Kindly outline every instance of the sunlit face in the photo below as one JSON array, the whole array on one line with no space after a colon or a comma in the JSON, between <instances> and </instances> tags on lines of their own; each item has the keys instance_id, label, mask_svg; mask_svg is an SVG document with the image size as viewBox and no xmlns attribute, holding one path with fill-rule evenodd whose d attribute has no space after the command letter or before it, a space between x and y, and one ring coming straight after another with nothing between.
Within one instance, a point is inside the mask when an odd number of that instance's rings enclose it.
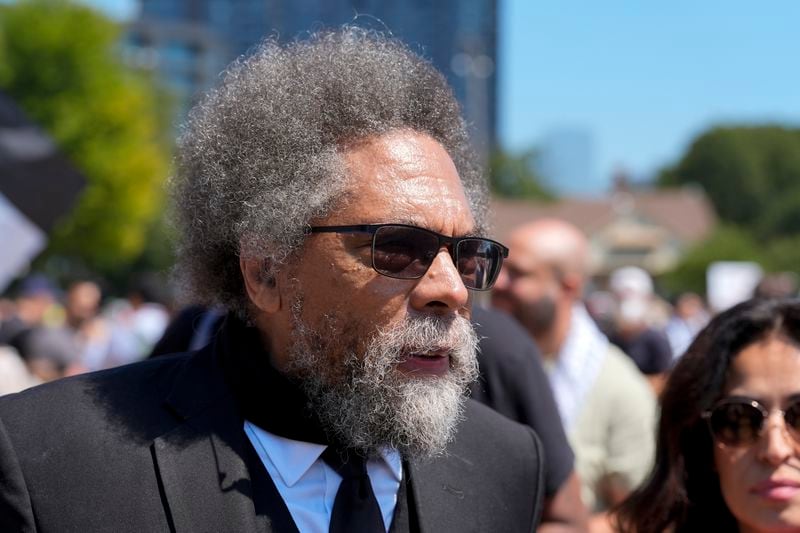
<instances>
[{"instance_id":1,"label":"sunlit face","mask_svg":"<svg viewBox=\"0 0 800 533\"><path fill-rule=\"evenodd\" d=\"M87 282L79 282L71 287L68 293L65 307L69 320L75 324L79 324L94 317L97 313L101 298L99 287L93 283Z\"/></svg>"},{"instance_id":2,"label":"sunlit face","mask_svg":"<svg viewBox=\"0 0 800 533\"><path fill-rule=\"evenodd\" d=\"M735 357L726 388L726 395L756 399L770 412L762 432L753 445L737 447L714 443L714 459L724 500L739 523L741 532L777 532L800 531L800 443L786 428L780 411L789 401L800 396L800 350L796 344L778 336L772 336L747 347Z\"/></svg>"},{"instance_id":3,"label":"sunlit face","mask_svg":"<svg viewBox=\"0 0 800 533\"><path fill-rule=\"evenodd\" d=\"M541 260L526 238L523 235L512 237L508 259L504 262L504 266L492 292L492 302L494 306L511 314L535 336L546 333L553 325L555 319L557 302L560 295L559 283L553 268Z\"/></svg>"},{"instance_id":4,"label":"sunlit face","mask_svg":"<svg viewBox=\"0 0 800 533\"><path fill-rule=\"evenodd\" d=\"M446 318L460 316L468 318L470 297L446 249L442 249L425 275L417 280L393 279L379 274L371 268L371 237L366 234L325 234L309 235L293 273L303 300L302 320L312 327L335 328L343 343L358 346L362 340L413 315L434 315ZM401 130L357 145L345 154L346 169L352 178L352 195L345 207L326 219L311 222L317 226L386 223L405 223L433 230L448 236L470 235L474 230L474 221L459 177L451 158L440 144L428 136ZM448 361L439 358L435 361L422 358L414 364L414 357L433 354L409 354L408 371L421 374L446 370Z\"/></svg>"},{"instance_id":5,"label":"sunlit face","mask_svg":"<svg viewBox=\"0 0 800 533\"><path fill-rule=\"evenodd\" d=\"M408 456L428 456L441 452L451 437L463 403L463 391L475 375L475 335L468 320L470 297L446 247L441 248L426 273L419 279L395 279L378 274L371 266L371 236L367 234L315 233L307 236L303 251L288 272L286 300L291 303L291 333L286 350L289 373L299 377L325 427L346 445L372 453L382 445L393 446ZM421 227L449 236L468 236L474 233L474 221L455 166L442 145L425 135L401 130L357 145L344 155L352 183L351 195L345 206L326 219L311 221L314 226L399 223Z\"/></svg>"}]
</instances>

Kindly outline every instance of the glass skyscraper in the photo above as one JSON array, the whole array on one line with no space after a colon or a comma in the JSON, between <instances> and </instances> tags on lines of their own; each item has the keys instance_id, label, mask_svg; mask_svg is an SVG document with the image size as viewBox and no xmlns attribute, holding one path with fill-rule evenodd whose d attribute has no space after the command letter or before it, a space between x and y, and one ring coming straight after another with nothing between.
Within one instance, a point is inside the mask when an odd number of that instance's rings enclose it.
<instances>
[{"instance_id":1,"label":"glass skyscraper","mask_svg":"<svg viewBox=\"0 0 800 533\"><path fill-rule=\"evenodd\" d=\"M141 0L140 18L130 26L126 46L130 58L144 67L155 69L183 103L183 110L189 105L193 96L214 85L220 72L228 62L247 51L267 36L275 36L282 41L292 40L316 29L336 27L349 22L390 33L406 42L415 50L432 61L447 77L464 109L464 113L472 128L474 144L484 158L495 141L496 119L496 36L497 27L496 0L162 0Z\"/></svg>"}]
</instances>

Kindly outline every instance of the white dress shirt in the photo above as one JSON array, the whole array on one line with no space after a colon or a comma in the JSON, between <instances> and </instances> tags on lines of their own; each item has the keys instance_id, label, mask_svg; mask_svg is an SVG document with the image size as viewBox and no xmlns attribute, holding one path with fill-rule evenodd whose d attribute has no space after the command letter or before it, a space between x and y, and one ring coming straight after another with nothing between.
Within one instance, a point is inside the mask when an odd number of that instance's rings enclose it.
<instances>
[{"instance_id":1,"label":"white dress shirt","mask_svg":"<svg viewBox=\"0 0 800 533\"><path fill-rule=\"evenodd\" d=\"M319 457L328 446L284 438L268 432L245 420L244 430L284 501L299 531L303 533L328 533L334 501L342 478ZM387 532L391 524L397 501L397 495L402 477L402 462L399 453L392 449L382 451L382 458L367 460L367 471L384 520Z\"/></svg>"},{"instance_id":2,"label":"white dress shirt","mask_svg":"<svg viewBox=\"0 0 800 533\"><path fill-rule=\"evenodd\" d=\"M608 352L609 342L596 325L583 304L576 304L572 309L571 321L566 338L555 360L551 358L546 359L545 366L563 425L568 434L573 430L577 420L585 405L585 399L597 379Z\"/></svg>"}]
</instances>

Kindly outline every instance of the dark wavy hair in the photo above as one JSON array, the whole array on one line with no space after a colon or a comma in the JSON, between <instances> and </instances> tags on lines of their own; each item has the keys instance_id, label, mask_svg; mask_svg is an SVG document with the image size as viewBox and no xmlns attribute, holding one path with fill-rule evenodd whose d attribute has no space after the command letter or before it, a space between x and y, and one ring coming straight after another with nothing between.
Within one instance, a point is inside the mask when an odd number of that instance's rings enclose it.
<instances>
[{"instance_id":1,"label":"dark wavy hair","mask_svg":"<svg viewBox=\"0 0 800 533\"><path fill-rule=\"evenodd\" d=\"M445 148L456 166L479 230L485 230L487 199L486 184L472 149L460 107L444 77L431 64L394 38L358 27L345 26L337 30L316 32L305 39L282 45L274 39L265 40L251 56L236 61L225 73L220 86L209 94L192 110L179 141L177 172L172 182L173 202L179 234L177 279L194 302L220 305L246 315L247 301L239 268L239 256L261 258L272 270L279 268L302 243L306 224L313 218L327 216L347 196L348 180L342 157L344 150L360 140L398 130L411 130L429 135Z\"/></svg>"},{"instance_id":2,"label":"dark wavy hair","mask_svg":"<svg viewBox=\"0 0 800 533\"><path fill-rule=\"evenodd\" d=\"M722 397L733 359L747 346L775 334L782 334L800 345L800 299L753 299L740 304L718 315L702 330L675 367L668 380L662 395L655 464L647 480L615 509L617 524L623 533L661 533L668 530L677 533L704 531L737 531L737 523L724 501L714 466L712 438L706 423L700 415Z\"/></svg>"}]
</instances>

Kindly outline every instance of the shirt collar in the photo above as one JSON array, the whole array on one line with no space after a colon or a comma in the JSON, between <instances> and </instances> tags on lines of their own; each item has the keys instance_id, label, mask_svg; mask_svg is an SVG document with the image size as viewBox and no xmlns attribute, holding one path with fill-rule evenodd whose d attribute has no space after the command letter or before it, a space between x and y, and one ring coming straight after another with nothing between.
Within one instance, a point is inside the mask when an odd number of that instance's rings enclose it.
<instances>
[{"instance_id":1,"label":"shirt collar","mask_svg":"<svg viewBox=\"0 0 800 533\"><path fill-rule=\"evenodd\" d=\"M308 471L317 460L325 449L326 445L294 440L272 434L249 422L245 424L247 432L254 436L286 485L290 487L296 484Z\"/></svg>"},{"instance_id":2,"label":"shirt collar","mask_svg":"<svg viewBox=\"0 0 800 533\"><path fill-rule=\"evenodd\" d=\"M245 422L246 429L259 443L286 485L290 487L295 485L308 471L319 458L327 447L326 445L294 440L272 434L249 422ZM402 479L402 458L397 450L390 448L384 448L380 453L382 458L397 481Z\"/></svg>"},{"instance_id":3,"label":"shirt collar","mask_svg":"<svg viewBox=\"0 0 800 533\"><path fill-rule=\"evenodd\" d=\"M400 454L396 449L390 448L385 448L381 451L381 455L396 481L400 482L402 478L402 459Z\"/></svg>"},{"instance_id":4,"label":"shirt collar","mask_svg":"<svg viewBox=\"0 0 800 533\"><path fill-rule=\"evenodd\" d=\"M605 353L605 346L607 342L589 315L584 305L578 304L573 306L569 330L564 343L554 365L559 368L571 382L580 382L587 375L587 369L593 366L589 361L601 358ZM598 347L604 348L598 351Z\"/></svg>"}]
</instances>

